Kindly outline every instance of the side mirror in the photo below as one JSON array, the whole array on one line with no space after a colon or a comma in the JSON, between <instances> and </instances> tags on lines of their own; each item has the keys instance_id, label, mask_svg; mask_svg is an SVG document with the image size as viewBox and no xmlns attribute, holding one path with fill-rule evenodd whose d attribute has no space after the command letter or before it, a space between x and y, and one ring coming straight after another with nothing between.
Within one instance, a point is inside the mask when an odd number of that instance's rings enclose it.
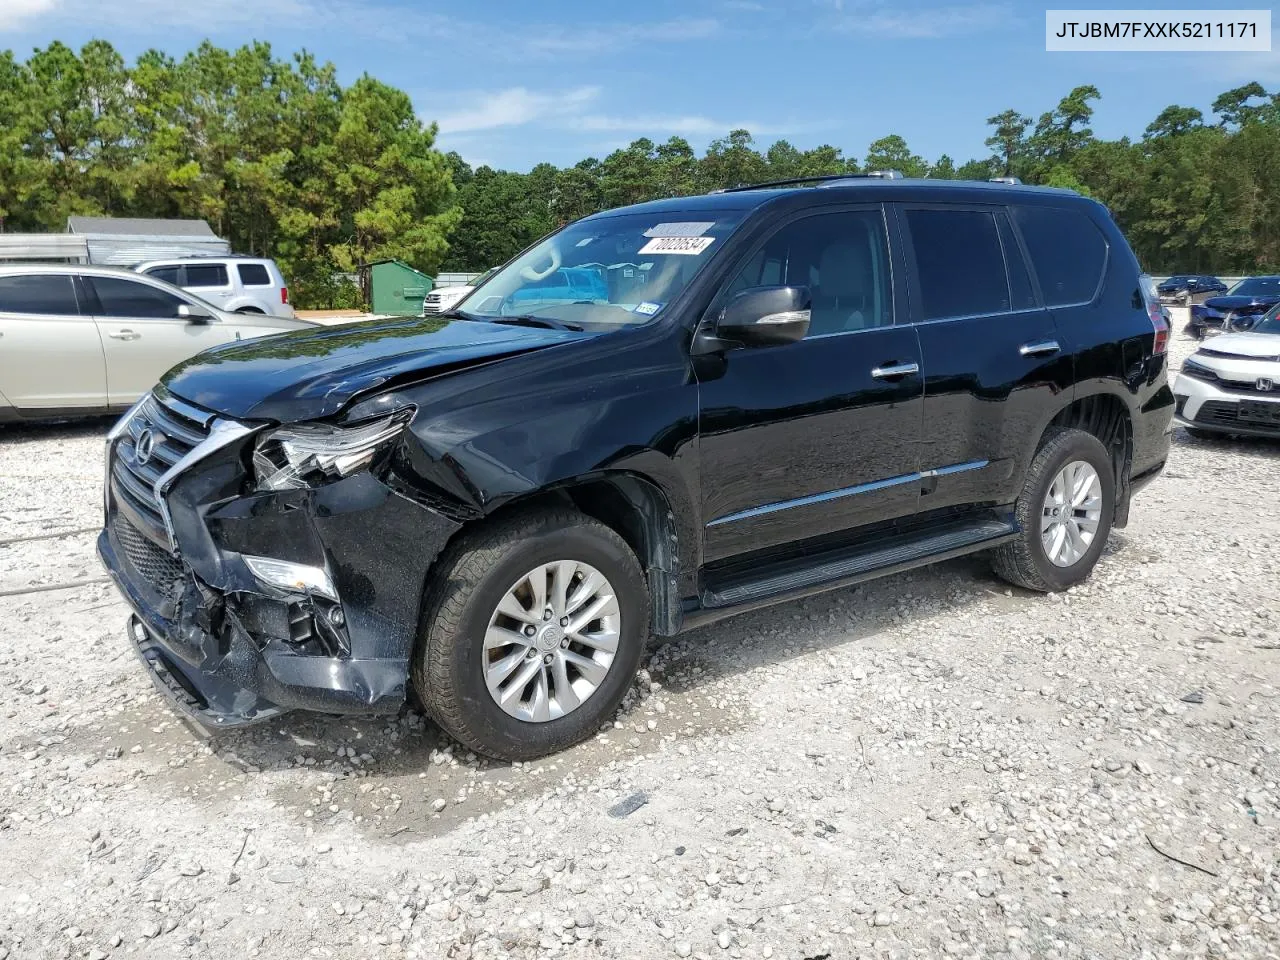
<instances>
[{"instance_id":1,"label":"side mirror","mask_svg":"<svg viewBox=\"0 0 1280 960\"><path fill-rule=\"evenodd\" d=\"M811 297L808 287L771 286L748 289L734 296L724 308L716 324L715 335L719 340L735 342L747 347L769 346L794 342L803 338L809 329Z\"/></svg>"},{"instance_id":2,"label":"side mirror","mask_svg":"<svg viewBox=\"0 0 1280 960\"><path fill-rule=\"evenodd\" d=\"M180 304L177 311L179 319L183 319L192 324L210 324L214 319L213 315L203 308L192 304Z\"/></svg>"}]
</instances>

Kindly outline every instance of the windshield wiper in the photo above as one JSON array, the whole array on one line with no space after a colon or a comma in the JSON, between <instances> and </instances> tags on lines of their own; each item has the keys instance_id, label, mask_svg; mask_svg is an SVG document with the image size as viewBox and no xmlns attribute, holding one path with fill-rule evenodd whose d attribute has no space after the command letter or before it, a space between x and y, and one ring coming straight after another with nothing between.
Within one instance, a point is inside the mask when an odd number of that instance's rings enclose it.
<instances>
[{"instance_id":1,"label":"windshield wiper","mask_svg":"<svg viewBox=\"0 0 1280 960\"><path fill-rule=\"evenodd\" d=\"M459 310L454 309L434 314L426 314L425 317L436 317L446 319L459 319L469 321L481 322L488 319Z\"/></svg>"},{"instance_id":2,"label":"windshield wiper","mask_svg":"<svg viewBox=\"0 0 1280 960\"><path fill-rule=\"evenodd\" d=\"M483 319L496 324L501 324L580 332L585 328L555 319L531 315L512 315L507 316L476 318L474 319Z\"/></svg>"}]
</instances>

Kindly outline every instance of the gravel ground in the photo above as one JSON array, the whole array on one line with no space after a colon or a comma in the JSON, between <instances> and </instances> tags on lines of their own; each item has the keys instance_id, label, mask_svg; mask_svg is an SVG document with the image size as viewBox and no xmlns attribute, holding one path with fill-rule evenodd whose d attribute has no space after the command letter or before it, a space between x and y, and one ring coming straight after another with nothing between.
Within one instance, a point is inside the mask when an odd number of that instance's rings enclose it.
<instances>
[{"instance_id":1,"label":"gravel ground","mask_svg":"<svg viewBox=\"0 0 1280 960\"><path fill-rule=\"evenodd\" d=\"M1277 873L1280 571L1279 443L1193 440L1178 430L1169 470L1136 500L1130 527L1115 534L1092 582L1063 596L1039 596L1005 588L976 557L740 617L655 647L614 729L573 750L528 766L478 762L410 711L390 720L295 717L211 741L199 739L161 703L123 642L124 607L107 583L0 598L0 957L13 957L779 957L1280 957L1280 877ZM0 431L0 540L97 526L102 423ZM0 546L0 590L100 578L88 531Z\"/></svg>"}]
</instances>

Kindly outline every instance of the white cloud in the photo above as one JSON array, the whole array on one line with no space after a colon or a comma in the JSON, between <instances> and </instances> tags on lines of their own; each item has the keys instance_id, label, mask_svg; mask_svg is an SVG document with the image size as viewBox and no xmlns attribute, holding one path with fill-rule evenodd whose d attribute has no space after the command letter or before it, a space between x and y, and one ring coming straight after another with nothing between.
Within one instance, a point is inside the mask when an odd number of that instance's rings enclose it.
<instances>
[{"instance_id":1,"label":"white cloud","mask_svg":"<svg viewBox=\"0 0 1280 960\"><path fill-rule=\"evenodd\" d=\"M680 19L650 23L625 23L589 25L578 25L570 29L548 28L534 31L522 38L522 46L534 52L553 55L566 53L602 52L643 43L683 42L708 38L719 32L720 24L716 19Z\"/></svg>"},{"instance_id":2,"label":"white cloud","mask_svg":"<svg viewBox=\"0 0 1280 960\"><path fill-rule=\"evenodd\" d=\"M561 91L534 91L524 87L516 87L488 93L476 93L460 98L463 105L458 109L433 116L443 137L464 140L480 132L536 124L541 127L567 131L640 135L722 136L734 129L745 128L760 135L799 131L797 125L785 126L748 120L723 120L696 114L657 115L611 115L595 109L603 93L599 87L585 86ZM433 119L430 107L419 111L426 121Z\"/></svg>"},{"instance_id":3,"label":"white cloud","mask_svg":"<svg viewBox=\"0 0 1280 960\"><path fill-rule=\"evenodd\" d=\"M766 135L783 132L793 132L795 128L788 128L748 120L730 121L719 120L699 115L645 115L620 117L594 114L583 116L575 120L573 126L577 129L599 132L628 131L638 134L655 134L662 133L674 135L697 136L724 135L735 129L746 129L757 135Z\"/></svg>"},{"instance_id":4,"label":"white cloud","mask_svg":"<svg viewBox=\"0 0 1280 960\"><path fill-rule=\"evenodd\" d=\"M843 32L906 39L927 39L969 34L995 29L1008 25L1014 16L1010 5L1001 3L976 3L925 8L905 9L899 6L864 5L843 9L843 14L835 26Z\"/></svg>"},{"instance_id":5,"label":"white cloud","mask_svg":"<svg viewBox=\"0 0 1280 960\"><path fill-rule=\"evenodd\" d=\"M552 22L513 24L473 21L462 17L397 6L375 0L200 0L130 0L127 20L121 18L121 8L103 0L0 0L0 28L53 30L71 23L111 29L113 36L157 37L175 29L191 29L215 36L242 35L246 25L253 25L257 32L273 27L287 27L300 34L338 30L390 43L413 44L448 41L453 47L488 51L519 48L526 56L542 58L570 55L602 54L638 44L680 42L709 38L720 30L720 23L713 19L677 19L645 23L580 22L569 26Z\"/></svg>"},{"instance_id":6,"label":"white cloud","mask_svg":"<svg viewBox=\"0 0 1280 960\"><path fill-rule=\"evenodd\" d=\"M0 31L12 30L29 25L31 21L54 10L57 0L0 0Z\"/></svg>"},{"instance_id":7,"label":"white cloud","mask_svg":"<svg viewBox=\"0 0 1280 960\"><path fill-rule=\"evenodd\" d=\"M519 87L473 96L470 105L456 111L439 115L436 119L442 134L456 134L523 125L549 118L561 120L567 119L598 98L601 90L597 87L585 86L558 92L538 92Z\"/></svg>"}]
</instances>

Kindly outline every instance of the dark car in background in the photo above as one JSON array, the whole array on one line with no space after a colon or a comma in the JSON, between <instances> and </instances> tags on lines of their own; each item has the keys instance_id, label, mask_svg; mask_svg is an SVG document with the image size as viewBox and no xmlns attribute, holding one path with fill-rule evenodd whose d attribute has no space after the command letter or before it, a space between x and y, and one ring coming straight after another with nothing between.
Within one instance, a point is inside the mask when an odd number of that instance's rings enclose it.
<instances>
[{"instance_id":1,"label":"dark car in background","mask_svg":"<svg viewBox=\"0 0 1280 960\"><path fill-rule=\"evenodd\" d=\"M1201 304L1190 306L1190 319L1185 331L1197 339L1220 332L1241 332L1249 330L1255 322L1273 306L1280 302L1280 276L1262 276L1242 279L1224 295L1209 298Z\"/></svg>"},{"instance_id":2,"label":"dark car in background","mask_svg":"<svg viewBox=\"0 0 1280 960\"><path fill-rule=\"evenodd\" d=\"M1216 277L1200 275L1180 275L1170 277L1157 285L1157 295L1162 303L1173 304L1183 304L1199 302L1210 296L1227 291L1228 286Z\"/></svg>"},{"instance_id":3,"label":"dark car in background","mask_svg":"<svg viewBox=\"0 0 1280 960\"><path fill-rule=\"evenodd\" d=\"M770 184L607 211L566 226L509 262L452 313L343 325L223 347L176 366L108 435L101 558L130 605L129 641L160 688L193 717L214 728L272 719L286 709L395 714L414 693L434 720L470 749L506 759L531 759L595 735L631 686L650 633L665 636L733 614L969 553L988 552L998 575L1032 591L1062 591L1089 577L1113 529L1127 524L1131 495L1157 476L1168 457L1174 398L1167 382L1168 325L1126 241L1102 205L1065 189L859 176Z\"/></svg>"}]
</instances>

